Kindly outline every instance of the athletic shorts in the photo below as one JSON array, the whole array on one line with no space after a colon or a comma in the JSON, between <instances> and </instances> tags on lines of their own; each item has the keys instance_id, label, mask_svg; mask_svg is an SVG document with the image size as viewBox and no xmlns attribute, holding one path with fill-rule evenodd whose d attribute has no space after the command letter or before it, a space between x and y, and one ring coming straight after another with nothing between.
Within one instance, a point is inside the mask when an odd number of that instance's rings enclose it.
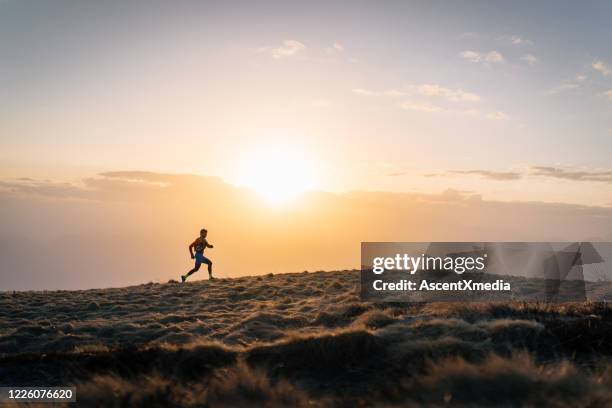
<instances>
[{"instance_id":1,"label":"athletic shorts","mask_svg":"<svg viewBox=\"0 0 612 408\"><path fill-rule=\"evenodd\" d=\"M196 252L195 255L195 265L197 266L203 263L207 264L211 264L213 262L202 254L204 253L200 253Z\"/></svg>"}]
</instances>

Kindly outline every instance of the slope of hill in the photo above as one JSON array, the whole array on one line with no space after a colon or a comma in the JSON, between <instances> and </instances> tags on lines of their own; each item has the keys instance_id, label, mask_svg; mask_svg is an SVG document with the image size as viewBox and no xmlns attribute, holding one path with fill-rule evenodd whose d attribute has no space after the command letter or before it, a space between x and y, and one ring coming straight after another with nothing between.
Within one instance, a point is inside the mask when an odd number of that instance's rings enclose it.
<instances>
[{"instance_id":1,"label":"slope of hill","mask_svg":"<svg viewBox=\"0 0 612 408\"><path fill-rule=\"evenodd\" d=\"M478 406L503 405L592 406L612 405L612 379L608 365L612 350L612 308L604 304L589 303L552 305L528 303L469 304L447 303L412 304L400 303L371 303L359 301L359 271L343 271L271 275L186 283L150 284L124 288L78 291L30 292L0 292L0 386L15 385L43 386L76 384L79 406L364 406L461 405Z\"/></svg>"}]
</instances>

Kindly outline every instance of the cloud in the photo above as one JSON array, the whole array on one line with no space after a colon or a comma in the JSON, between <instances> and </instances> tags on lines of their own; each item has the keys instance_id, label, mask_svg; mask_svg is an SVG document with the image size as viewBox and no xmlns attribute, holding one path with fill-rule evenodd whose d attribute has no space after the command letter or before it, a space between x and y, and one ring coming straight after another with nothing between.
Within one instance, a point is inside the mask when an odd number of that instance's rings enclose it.
<instances>
[{"instance_id":1,"label":"cloud","mask_svg":"<svg viewBox=\"0 0 612 408\"><path fill-rule=\"evenodd\" d=\"M270 54L273 58L277 59L295 56L303 52L307 48L304 44L296 40L283 40L280 46L275 47L269 46L262 47L257 50L258 52L262 52Z\"/></svg>"},{"instance_id":2,"label":"cloud","mask_svg":"<svg viewBox=\"0 0 612 408\"><path fill-rule=\"evenodd\" d=\"M500 172L485 170L452 170L447 173L456 174L473 175L477 175L482 177L488 179L499 181L519 180L523 176L517 172Z\"/></svg>"},{"instance_id":3,"label":"cloud","mask_svg":"<svg viewBox=\"0 0 612 408\"><path fill-rule=\"evenodd\" d=\"M99 176L107 178L116 179L132 182L146 182L156 184L161 183L165 184L170 182L177 178L175 176L158 173L142 171L110 171L100 173Z\"/></svg>"},{"instance_id":4,"label":"cloud","mask_svg":"<svg viewBox=\"0 0 612 408\"><path fill-rule=\"evenodd\" d=\"M338 42L334 42L332 45L332 46L325 48L325 51L326 53L331 55L344 52L345 48L344 45Z\"/></svg>"},{"instance_id":5,"label":"cloud","mask_svg":"<svg viewBox=\"0 0 612 408\"><path fill-rule=\"evenodd\" d=\"M592 68L599 72L604 76L608 76L612 74L612 68L608 67L603 61L599 60L595 60L592 64Z\"/></svg>"},{"instance_id":6,"label":"cloud","mask_svg":"<svg viewBox=\"0 0 612 408\"><path fill-rule=\"evenodd\" d=\"M360 88L356 88L352 89L352 92L358 94L368 96L383 96L396 97L405 96L411 93L417 93L421 95L432 97L440 97L452 102L476 102L481 100L480 96L474 93L468 92L461 89L453 89L444 87L438 84L423 84L419 85L412 85L407 87L406 91L395 89L390 89L382 91L376 91Z\"/></svg>"},{"instance_id":7,"label":"cloud","mask_svg":"<svg viewBox=\"0 0 612 408\"><path fill-rule=\"evenodd\" d=\"M612 89L607 91L604 94L611 102L612 100Z\"/></svg>"},{"instance_id":8,"label":"cloud","mask_svg":"<svg viewBox=\"0 0 612 408\"><path fill-rule=\"evenodd\" d=\"M498 51L494 50L489 52L479 52L470 50L466 50L459 54L460 57L474 63L481 63L487 65L503 63L505 60L504 56Z\"/></svg>"},{"instance_id":9,"label":"cloud","mask_svg":"<svg viewBox=\"0 0 612 408\"><path fill-rule=\"evenodd\" d=\"M447 109L441 106L419 101L405 101L399 104L400 109L410 110L428 113L442 113L460 116L469 116L491 120L506 120L510 119L510 116L503 112L499 111L486 113L476 109Z\"/></svg>"},{"instance_id":10,"label":"cloud","mask_svg":"<svg viewBox=\"0 0 612 408\"><path fill-rule=\"evenodd\" d=\"M36 180L29 178L24 177L9 181L4 181L0 180L0 191L8 192L16 194L42 196L50 198L91 198L91 192L83 186L70 183L60 183L47 180Z\"/></svg>"},{"instance_id":11,"label":"cloud","mask_svg":"<svg viewBox=\"0 0 612 408\"><path fill-rule=\"evenodd\" d=\"M395 97L403 96L407 93L394 89L388 89L390 90L383 91L381 95L386 96Z\"/></svg>"},{"instance_id":12,"label":"cloud","mask_svg":"<svg viewBox=\"0 0 612 408\"><path fill-rule=\"evenodd\" d=\"M220 179L213 177L204 177L192 175L166 174L141 171L117 171L100 173L95 177L85 178L74 183L39 180L23 177L12 180L0 180L0 192L5 192L22 196L32 196L46 198L119 201L137 201L160 193L170 188L184 188L186 184L205 181L213 185L221 183Z\"/></svg>"},{"instance_id":13,"label":"cloud","mask_svg":"<svg viewBox=\"0 0 612 408\"><path fill-rule=\"evenodd\" d=\"M530 40L523 37L516 35L514 35L510 37L510 42L511 40L512 44L517 45L525 44L530 45L534 43Z\"/></svg>"},{"instance_id":14,"label":"cloud","mask_svg":"<svg viewBox=\"0 0 612 408\"><path fill-rule=\"evenodd\" d=\"M473 170L451 170L441 173L431 173L424 175L427 177L440 177L457 174L466 175L477 175L487 179L501 181L519 180L528 175L534 177L546 177L565 180L576 181L599 182L612 183L612 170L588 171L573 170L555 167L541 166L531 166L527 172L515 172L517 171L503 172L477 169Z\"/></svg>"},{"instance_id":15,"label":"cloud","mask_svg":"<svg viewBox=\"0 0 612 408\"><path fill-rule=\"evenodd\" d=\"M491 51L485 55L485 61L489 63L499 63L504 62L504 58L502 54L497 51Z\"/></svg>"},{"instance_id":16,"label":"cloud","mask_svg":"<svg viewBox=\"0 0 612 408\"><path fill-rule=\"evenodd\" d=\"M537 57L532 54L526 54L521 57L521 60L526 61L530 66L534 66L538 61Z\"/></svg>"},{"instance_id":17,"label":"cloud","mask_svg":"<svg viewBox=\"0 0 612 408\"><path fill-rule=\"evenodd\" d=\"M404 101L406 102L401 103L400 106L402 109L411 110L429 113L442 112L446 110L438 106L423 102Z\"/></svg>"},{"instance_id":18,"label":"cloud","mask_svg":"<svg viewBox=\"0 0 612 408\"><path fill-rule=\"evenodd\" d=\"M566 82L558 85L550 89L548 93L554 95L554 94L558 94L566 91L573 90L579 88L579 85L571 82Z\"/></svg>"},{"instance_id":19,"label":"cloud","mask_svg":"<svg viewBox=\"0 0 612 408\"><path fill-rule=\"evenodd\" d=\"M449 188L440 193L440 198L446 201L478 201L482 200L482 196L480 194L476 194L472 191L468 190L462 190Z\"/></svg>"},{"instance_id":20,"label":"cloud","mask_svg":"<svg viewBox=\"0 0 612 408\"><path fill-rule=\"evenodd\" d=\"M465 91L459 88L455 89L445 87L438 84L427 83L416 85L408 85L403 88L405 90L392 89L381 91L359 88L352 89L353 93L360 95L372 97L390 97L395 98L407 96L410 98L396 105L401 109L429 113L443 113L460 116L469 116L492 120L506 120L511 119L509 115L500 111L496 111L488 112L476 109L471 109L451 108L438 103L433 103L429 101L418 100L418 96L433 98L455 103L468 103L479 102L482 98L478 95L474 93Z\"/></svg>"},{"instance_id":21,"label":"cloud","mask_svg":"<svg viewBox=\"0 0 612 408\"><path fill-rule=\"evenodd\" d=\"M461 89L452 89L446 88L437 84L423 84L416 87L416 88L419 93L423 95L430 96L442 97L450 101L457 102L476 102L481 100L480 96L476 94L464 91Z\"/></svg>"},{"instance_id":22,"label":"cloud","mask_svg":"<svg viewBox=\"0 0 612 408\"><path fill-rule=\"evenodd\" d=\"M480 53L473 51L464 51L459 55L463 58L468 60L472 62L480 62L482 61L482 57Z\"/></svg>"},{"instance_id":23,"label":"cloud","mask_svg":"<svg viewBox=\"0 0 612 408\"><path fill-rule=\"evenodd\" d=\"M507 120L510 118L509 117L506 113L499 111L495 111L497 112L491 112L486 114L487 119L494 120Z\"/></svg>"},{"instance_id":24,"label":"cloud","mask_svg":"<svg viewBox=\"0 0 612 408\"><path fill-rule=\"evenodd\" d=\"M376 96L379 94L376 92L361 88L355 88L351 90L353 91L351 92L361 95L372 96Z\"/></svg>"},{"instance_id":25,"label":"cloud","mask_svg":"<svg viewBox=\"0 0 612 408\"><path fill-rule=\"evenodd\" d=\"M374 91L366 89L360 88L353 88L352 92L360 95L371 96L382 96L397 97L406 95L406 93L395 89L391 89L383 91Z\"/></svg>"},{"instance_id":26,"label":"cloud","mask_svg":"<svg viewBox=\"0 0 612 408\"><path fill-rule=\"evenodd\" d=\"M475 32L467 32L460 35L460 38L467 39L478 39L491 42L492 41L499 42L505 44L509 44L517 46L532 45L535 43L531 40L521 35L506 35L496 36Z\"/></svg>"},{"instance_id":27,"label":"cloud","mask_svg":"<svg viewBox=\"0 0 612 408\"><path fill-rule=\"evenodd\" d=\"M594 171L582 171L566 169L554 167L539 166L531 167L531 174L537 176L548 177L567 180L578 181L584 181L612 183L612 170Z\"/></svg>"},{"instance_id":28,"label":"cloud","mask_svg":"<svg viewBox=\"0 0 612 408\"><path fill-rule=\"evenodd\" d=\"M498 37L498 39L503 41L508 42L514 45L531 45L534 43L531 40L519 35L508 35L504 36Z\"/></svg>"}]
</instances>

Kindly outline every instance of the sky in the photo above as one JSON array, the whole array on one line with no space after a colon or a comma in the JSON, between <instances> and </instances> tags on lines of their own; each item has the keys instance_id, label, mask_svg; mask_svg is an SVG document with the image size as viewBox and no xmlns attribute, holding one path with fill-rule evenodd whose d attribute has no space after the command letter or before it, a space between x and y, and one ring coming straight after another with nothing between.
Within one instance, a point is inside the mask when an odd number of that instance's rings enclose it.
<instances>
[{"instance_id":1,"label":"sky","mask_svg":"<svg viewBox=\"0 0 612 408\"><path fill-rule=\"evenodd\" d=\"M93 235L118 236L111 228L133 214L134 196L143 190L140 177L119 183L107 173L144 171L163 176L156 186L174 189L167 176L213 178L248 201L263 198L272 214L310 214L303 219L320 220L309 212L337 211L343 221L357 215L350 205L337 207L316 201L306 212L293 212L302 194L332 194L334 199L360 206L371 199L374 206L352 222L365 228L387 224L389 233L375 236L384 240L407 239L417 236L390 228L390 217L399 217L408 225L416 219L403 211L424 197L460 198L461 205L447 208L437 217L457 217L465 203L484 203L489 212L478 233L464 220L460 220L448 237L514 239L599 237L606 240L612 199L612 3L605 1L511 1L408 1L404 2L338 1L313 2L271 1L55 1L0 0L0 198L3 218L12 220L0 238L28 247L34 241L68 255L68 236L98 244ZM181 202L218 203L220 198L203 193L204 184L195 183L194 190L182 189L175 207L149 208L134 231L121 230L148 242L146 224L161 217L168 220L164 234L173 226L173 217L184 218ZM264 253L257 270L307 267L341 267L356 255L344 247L338 254L282 263ZM198 214L197 207L190 213L193 224L171 240L157 240L177 251L210 217ZM521 224L521 208L545 209L552 211L545 224L507 225L508 219ZM589 218L576 231L553 229L558 210ZM346 239L347 248L369 235L365 230L345 236L338 222L328 240ZM77 286L126 283L118 272L107 280L80 280ZM277 241L287 240L284 234L273 217L266 229ZM249 273L249 262L234 264L231 274ZM446 239L420 225L418 237ZM32 265L17 256L11 262L17 271ZM237 226L227 238L227 248L243 233ZM98 223L107 210L113 214L111 226ZM34 287L31 280L13 281L13 287ZM63 268L70 262L69 255L53 259ZM155 274L160 279L173 275L160 266ZM41 233L30 218L50 227ZM265 210L242 209L255 217ZM389 197L404 204L387 207ZM170 255L160 265L177 264ZM71 210L88 218L71 219ZM130 281L144 278L143 270ZM36 214L53 217L56 224ZM139 263L130 258L124 266Z\"/></svg>"},{"instance_id":2,"label":"sky","mask_svg":"<svg viewBox=\"0 0 612 408\"><path fill-rule=\"evenodd\" d=\"M40 177L71 180L109 170L144 170L211 175L239 184L244 175L236 163L281 145L281 152L300 152L310 164L313 181L308 187L325 191L369 190L442 192L446 187L476 191L491 199L582 203L596 205L611 205L612 95L611 3L603 2L388 2L383 6L374 2L85 2L0 1L0 118L2 177Z\"/></svg>"}]
</instances>

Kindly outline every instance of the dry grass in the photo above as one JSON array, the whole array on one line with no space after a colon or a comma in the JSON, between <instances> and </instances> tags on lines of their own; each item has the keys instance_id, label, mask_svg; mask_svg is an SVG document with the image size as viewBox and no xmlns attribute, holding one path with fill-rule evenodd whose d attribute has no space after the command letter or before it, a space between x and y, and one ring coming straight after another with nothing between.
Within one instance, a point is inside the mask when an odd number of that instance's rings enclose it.
<instances>
[{"instance_id":1,"label":"dry grass","mask_svg":"<svg viewBox=\"0 0 612 408\"><path fill-rule=\"evenodd\" d=\"M0 293L0 385L78 385L79 406L234 406L423 406L459 405L472 406L612 406L611 378L608 366L612 352L612 309L604 304L586 303L557 305L528 303L478 304L433 303L429 304L367 303L358 299L358 271L304 273L163 285L151 284L119 289L80 291Z\"/></svg>"}]
</instances>

